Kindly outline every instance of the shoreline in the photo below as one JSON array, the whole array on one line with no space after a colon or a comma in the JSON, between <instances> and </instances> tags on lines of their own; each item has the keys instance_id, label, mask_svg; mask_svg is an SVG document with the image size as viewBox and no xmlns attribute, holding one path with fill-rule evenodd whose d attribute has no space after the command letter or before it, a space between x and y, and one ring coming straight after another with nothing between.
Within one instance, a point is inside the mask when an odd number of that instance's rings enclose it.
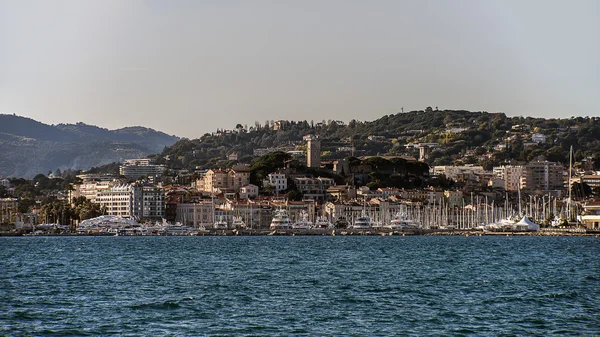
<instances>
[{"instance_id":1,"label":"shoreline","mask_svg":"<svg viewBox=\"0 0 600 337\"><path fill-rule=\"evenodd\" d=\"M257 229L224 230L207 230L206 231L183 235L148 234L142 235L137 234L133 235L101 233L91 233L87 234L77 233L41 233L37 234L29 233L20 233L0 232L0 237L41 236L60 236L77 237L96 236L107 237L112 236L116 237L120 236L133 237L164 236L466 236L563 236L600 237L600 231L580 231L558 230L545 230L533 232L497 231L465 230L415 230L399 231L375 229L312 229L308 230L302 229L275 230Z\"/></svg>"}]
</instances>

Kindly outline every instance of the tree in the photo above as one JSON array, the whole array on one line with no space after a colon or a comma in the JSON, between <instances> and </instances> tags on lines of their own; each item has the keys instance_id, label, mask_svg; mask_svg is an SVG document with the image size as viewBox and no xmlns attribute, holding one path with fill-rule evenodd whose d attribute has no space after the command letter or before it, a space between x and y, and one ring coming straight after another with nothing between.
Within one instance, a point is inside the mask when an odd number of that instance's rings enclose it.
<instances>
[{"instance_id":1,"label":"tree","mask_svg":"<svg viewBox=\"0 0 600 337\"><path fill-rule=\"evenodd\" d=\"M286 193L287 200L298 201L302 200L303 195L302 192L301 192L297 190L291 190Z\"/></svg>"}]
</instances>

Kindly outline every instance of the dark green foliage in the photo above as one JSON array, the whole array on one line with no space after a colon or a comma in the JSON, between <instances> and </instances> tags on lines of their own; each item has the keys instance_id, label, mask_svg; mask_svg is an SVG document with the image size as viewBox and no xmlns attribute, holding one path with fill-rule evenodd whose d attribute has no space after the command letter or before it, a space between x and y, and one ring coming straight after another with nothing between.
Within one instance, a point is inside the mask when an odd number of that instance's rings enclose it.
<instances>
[{"instance_id":1,"label":"dark green foliage","mask_svg":"<svg viewBox=\"0 0 600 337\"><path fill-rule=\"evenodd\" d=\"M121 164L117 162L112 163L96 167L92 167L92 168L86 171L86 173L93 174L108 174L119 175L119 169Z\"/></svg>"},{"instance_id":2,"label":"dark green foliage","mask_svg":"<svg viewBox=\"0 0 600 337\"><path fill-rule=\"evenodd\" d=\"M252 171L251 170L250 181L254 184L260 186L262 185L262 180L266 178L268 174L275 172L279 169L284 168L286 164L291 160L291 155L280 151L276 151L264 155L260 157L253 161L250 167Z\"/></svg>"}]
</instances>

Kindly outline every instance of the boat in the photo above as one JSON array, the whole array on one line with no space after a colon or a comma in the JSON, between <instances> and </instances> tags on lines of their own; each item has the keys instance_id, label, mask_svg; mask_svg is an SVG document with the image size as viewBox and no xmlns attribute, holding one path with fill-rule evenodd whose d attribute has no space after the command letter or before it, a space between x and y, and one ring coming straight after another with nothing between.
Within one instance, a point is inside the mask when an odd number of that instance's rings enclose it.
<instances>
[{"instance_id":1,"label":"boat","mask_svg":"<svg viewBox=\"0 0 600 337\"><path fill-rule=\"evenodd\" d=\"M232 220L232 226L235 228L245 228L247 227L243 220L241 216L234 216Z\"/></svg>"},{"instance_id":2,"label":"boat","mask_svg":"<svg viewBox=\"0 0 600 337\"><path fill-rule=\"evenodd\" d=\"M367 229L371 228L373 223L371 217L367 216L365 211L364 210L361 212L361 216L357 218L351 226L350 228L353 229Z\"/></svg>"},{"instance_id":3,"label":"boat","mask_svg":"<svg viewBox=\"0 0 600 337\"><path fill-rule=\"evenodd\" d=\"M494 231L500 231L513 230L514 227L517 222L510 217L508 217L495 222L491 223L485 226L484 227L485 230Z\"/></svg>"},{"instance_id":4,"label":"boat","mask_svg":"<svg viewBox=\"0 0 600 337\"><path fill-rule=\"evenodd\" d=\"M291 222L288 215L287 211L283 209L278 209L276 210L275 210L273 218L271 222L270 227L271 230L284 229L290 229L291 227Z\"/></svg>"},{"instance_id":5,"label":"boat","mask_svg":"<svg viewBox=\"0 0 600 337\"><path fill-rule=\"evenodd\" d=\"M406 213L397 212L391 220L389 224L383 227L394 230L400 230L419 229L419 223L407 217Z\"/></svg>"},{"instance_id":6,"label":"boat","mask_svg":"<svg viewBox=\"0 0 600 337\"><path fill-rule=\"evenodd\" d=\"M330 229L334 228L334 224L329 221L327 217L323 216L318 216L313 226L313 228L322 229Z\"/></svg>"},{"instance_id":7,"label":"boat","mask_svg":"<svg viewBox=\"0 0 600 337\"><path fill-rule=\"evenodd\" d=\"M179 222L174 223L176 224L169 224L167 223L164 227L164 235L171 236L185 236L190 235L192 228L186 226Z\"/></svg>"},{"instance_id":8,"label":"boat","mask_svg":"<svg viewBox=\"0 0 600 337\"><path fill-rule=\"evenodd\" d=\"M292 224L292 228L295 229L308 229L312 227L313 223L308 219L309 215L306 211L302 210L299 216L300 220Z\"/></svg>"},{"instance_id":9,"label":"boat","mask_svg":"<svg viewBox=\"0 0 600 337\"><path fill-rule=\"evenodd\" d=\"M215 229L228 229L228 224L224 217L223 215L219 216L218 220L214 222L213 227Z\"/></svg>"}]
</instances>

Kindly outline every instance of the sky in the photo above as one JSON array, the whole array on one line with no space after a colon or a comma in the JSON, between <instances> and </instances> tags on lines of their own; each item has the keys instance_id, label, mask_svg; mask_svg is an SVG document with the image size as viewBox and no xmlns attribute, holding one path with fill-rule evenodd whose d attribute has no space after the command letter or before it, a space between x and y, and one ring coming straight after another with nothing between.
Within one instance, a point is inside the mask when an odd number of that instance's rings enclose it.
<instances>
[{"instance_id":1,"label":"sky","mask_svg":"<svg viewBox=\"0 0 600 337\"><path fill-rule=\"evenodd\" d=\"M600 0L505 0L381 0L365 1L343 0L174 0L0 0L0 112L30 117L48 124L83 122L113 129L137 124L191 139L220 128L233 129L237 123L250 125L268 120L372 120L388 114L433 107L505 113L510 116L563 117L600 115Z\"/></svg>"}]
</instances>

